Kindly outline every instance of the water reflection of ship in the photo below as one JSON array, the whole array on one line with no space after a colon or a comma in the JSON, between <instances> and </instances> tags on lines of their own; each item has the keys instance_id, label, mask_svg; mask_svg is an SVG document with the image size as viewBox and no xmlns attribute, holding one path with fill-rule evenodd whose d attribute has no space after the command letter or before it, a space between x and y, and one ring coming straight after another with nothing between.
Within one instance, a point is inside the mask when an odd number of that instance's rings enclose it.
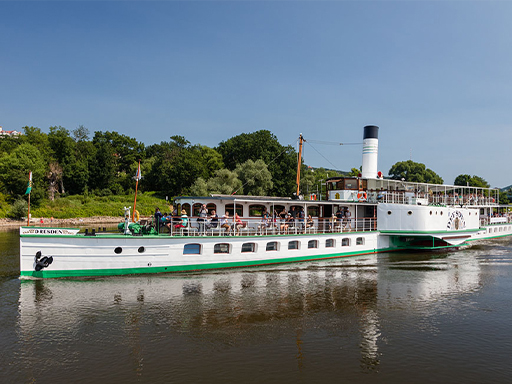
<instances>
[{"instance_id":1,"label":"water reflection of ship","mask_svg":"<svg viewBox=\"0 0 512 384\"><path fill-rule=\"evenodd\" d=\"M378 290L380 303L391 302L400 306L427 305L444 296L472 292L480 287L480 265L477 259L471 255L473 251L469 250L464 252L444 252L437 254L418 253L414 254L394 254L389 259L389 267L379 269L379 281Z\"/></svg>"},{"instance_id":2,"label":"water reflection of ship","mask_svg":"<svg viewBox=\"0 0 512 384\"><path fill-rule=\"evenodd\" d=\"M36 328L41 333L56 336L79 334L93 323L121 324L132 352L134 370L143 372L143 335L148 333L148 327L155 327L229 346L293 336L296 347L295 357L300 370L309 352L303 341L318 327L340 342L358 346L361 352L360 362L362 370L377 370L380 363L379 349L382 345L380 310L382 306L406 309L415 302L434 300L442 294L472 290L479 286L478 262L451 263L445 258L426 260L408 259L404 256L390 257L384 266L375 256L357 258L284 266L227 271L209 274L159 275L83 280L58 280L22 281L21 286L19 308L19 326L21 337L32 338Z\"/></svg>"}]
</instances>

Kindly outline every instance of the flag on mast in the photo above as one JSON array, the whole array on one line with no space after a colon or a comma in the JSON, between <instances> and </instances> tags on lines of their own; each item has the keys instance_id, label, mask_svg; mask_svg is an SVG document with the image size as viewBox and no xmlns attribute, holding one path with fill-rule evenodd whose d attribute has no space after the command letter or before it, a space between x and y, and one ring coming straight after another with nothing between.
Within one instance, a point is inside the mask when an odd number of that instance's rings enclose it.
<instances>
[{"instance_id":1,"label":"flag on mast","mask_svg":"<svg viewBox=\"0 0 512 384\"><path fill-rule=\"evenodd\" d=\"M141 180L142 176L141 175L141 169L140 162L139 160L138 168L135 176L135 180Z\"/></svg>"},{"instance_id":2,"label":"flag on mast","mask_svg":"<svg viewBox=\"0 0 512 384\"><path fill-rule=\"evenodd\" d=\"M32 185L32 171L30 171L29 174L29 180L25 194L26 195L31 193Z\"/></svg>"}]
</instances>

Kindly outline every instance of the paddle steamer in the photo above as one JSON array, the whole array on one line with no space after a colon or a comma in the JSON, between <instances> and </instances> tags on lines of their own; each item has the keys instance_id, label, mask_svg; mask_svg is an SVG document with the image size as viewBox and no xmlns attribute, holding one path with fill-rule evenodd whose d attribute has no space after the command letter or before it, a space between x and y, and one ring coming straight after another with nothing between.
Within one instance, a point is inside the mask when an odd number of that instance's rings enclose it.
<instances>
[{"instance_id":1,"label":"paddle steamer","mask_svg":"<svg viewBox=\"0 0 512 384\"><path fill-rule=\"evenodd\" d=\"M171 225L158 233L148 222L130 223L130 210L125 208L125 220L122 233L82 232L76 228L52 228L20 227L20 278L48 278L78 276L95 276L169 272L183 272L315 260L411 249L431 250L468 245L471 241L512 235L512 225L505 206L499 205L499 189L418 183L383 178L377 167L378 143L378 126L365 126L363 138L362 172L359 177L334 177L326 180L326 193L317 200L303 200L298 193L293 198L217 195L205 197L182 196L174 198L174 204L180 211L184 210L188 219L185 228L175 228ZM228 214L227 226L215 225L199 215L203 203L210 212L214 210L221 216ZM275 213L284 212L295 212L294 217L285 221ZM263 216L264 210L270 214L268 218Z\"/></svg>"}]
</instances>

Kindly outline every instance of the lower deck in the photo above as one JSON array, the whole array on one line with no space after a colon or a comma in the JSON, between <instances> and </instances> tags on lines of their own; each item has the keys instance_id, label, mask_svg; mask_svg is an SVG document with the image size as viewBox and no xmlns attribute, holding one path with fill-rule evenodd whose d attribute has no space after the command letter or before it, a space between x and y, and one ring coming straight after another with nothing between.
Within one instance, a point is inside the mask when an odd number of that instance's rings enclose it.
<instances>
[{"instance_id":1,"label":"lower deck","mask_svg":"<svg viewBox=\"0 0 512 384\"><path fill-rule=\"evenodd\" d=\"M212 235L191 236L145 235L140 236L99 233L94 236L78 234L68 236L39 234L21 235L20 244L20 256L21 278L46 278L80 276L96 276L170 272L186 272L213 269L256 266L268 264L306 261L359 255L405 249L419 249L413 243L407 244L396 242L396 236L411 236L411 234L385 234L378 231L365 231L313 233L225 236ZM512 235L512 223L502 223L481 228L477 233L473 233L465 239L465 245L468 241ZM426 245L419 244L421 249L431 249L446 248L454 245L438 242L439 234L415 234L417 241L426 241ZM52 263L36 271L37 262L43 257L52 258Z\"/></svg>"}]
</instances>

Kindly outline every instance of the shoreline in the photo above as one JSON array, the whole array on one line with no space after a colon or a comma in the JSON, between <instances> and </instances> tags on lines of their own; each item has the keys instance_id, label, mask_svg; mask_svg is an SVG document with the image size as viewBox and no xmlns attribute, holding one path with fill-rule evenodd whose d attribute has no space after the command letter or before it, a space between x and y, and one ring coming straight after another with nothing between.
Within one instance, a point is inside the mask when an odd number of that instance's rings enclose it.
<instances>
[{"instance_id":1,"label":"shoreline","mask_svg":"<svg viewBox=\"0 0 512 384\"><path fill-rule=\"evenodd\" d=\"M96 224L107 225L116 224L122 222L124 218L121 216L116 217L108 216L92 216L94 217L72 218L66 219L44 218L30 218L30 226L64 226L68 225L73 226L82 226ZM27 225L27 220L19 220L4 218L0 220L0 227L11 228L19 227Z\"/></svg>"}]
</instances>

